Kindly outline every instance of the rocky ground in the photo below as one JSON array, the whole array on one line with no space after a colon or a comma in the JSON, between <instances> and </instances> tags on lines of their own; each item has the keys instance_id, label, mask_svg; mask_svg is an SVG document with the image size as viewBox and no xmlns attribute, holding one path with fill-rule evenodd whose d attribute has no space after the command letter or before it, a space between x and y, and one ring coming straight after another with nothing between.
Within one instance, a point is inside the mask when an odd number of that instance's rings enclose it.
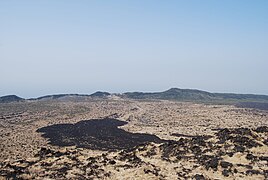
<instances>
[{"instance_id":1,"label":"rocky ground","mask_svg":"<svg viewBox=\"0 0 268 180\"><path fill-rule=\"evenodd\" d=\"M55 150L43 147L33 158L21 159L11 162L5 161L0 164L1 169L0 171L1 175L9 178L34 179L94 179L98 178L105 179L130 179L134 177L142 179L235 179L268 179L268 127L264 126L254 129L243 128L231 129L223 129L217 130L213 136L199 136L183 137L176 141L166 141L162 143L148 143L123 150L106 152L96 155L83 151L83 149L75 148Z\"/></svg>"},{"instance_id":2,"label":"rocky ground","mask_svg":"<svg viewBox=\"0 0 268 180\"><path fill-rule=\"evenodd\" d=\"M247 109L224 105L210 105L164 101L138 101L118 99L97 100L87 99L82 101L66 100L37 101L4 104L0 104L0 179L47 179L163 179L268 179L268 114L266 110ZM114 119L113 123L104 121L108 119ZM97 127L99 121L105 124ZM122 142L122 147L117 142Z\"/></svg>"}]
</instances>

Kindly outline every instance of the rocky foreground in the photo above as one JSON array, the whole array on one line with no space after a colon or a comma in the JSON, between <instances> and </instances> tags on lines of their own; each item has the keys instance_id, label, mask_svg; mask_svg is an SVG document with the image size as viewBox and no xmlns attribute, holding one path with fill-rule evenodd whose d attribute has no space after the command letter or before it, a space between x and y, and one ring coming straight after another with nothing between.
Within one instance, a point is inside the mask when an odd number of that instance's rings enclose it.
<instances>
[{"instance_id":1,"label":"rocky foreground","mask_svg":"<svg viewBox=\"0 0 268 180\"><path fill-rule=\"evenodd\" d=\"M193 136L178 134L172 134L175 136L180 137L178 141L173 140L161 142L162 143L151 142L131 148L120 150L112 150L104 153L94 154L82 148L63 147L59 150L44 147L36 154L34 158L22 159L11 161L7 160L0 163L0 179L85 179L156 179L252 179L268 179L268 126L263 126L254 129L242 128L233 128L215 129L214 135L208 136Z\"/></svg>"}]
</instances>

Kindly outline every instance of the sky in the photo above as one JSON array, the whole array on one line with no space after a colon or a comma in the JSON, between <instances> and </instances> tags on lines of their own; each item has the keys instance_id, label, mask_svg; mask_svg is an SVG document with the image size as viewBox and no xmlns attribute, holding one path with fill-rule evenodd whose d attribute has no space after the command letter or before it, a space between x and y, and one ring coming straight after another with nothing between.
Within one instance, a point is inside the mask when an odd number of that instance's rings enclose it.
<instances>
[{"instance_id":1,"label":"sky","mask_svg":"<svg viewBox=\"0 0 268 180\"><path fill-rule=\"evenodd\" d=\"M218 0L126 0L46 0L41 1L31 0L0 0L0 96L14 94L27 98L51 94L72 93L90 94L96 91L105 91L117 93L132 91L154 92L167 90L172 87L198 89L213 92L222 92L268 94L268 0L226 0L222 1Z\"/></svg>"}]
</instances>

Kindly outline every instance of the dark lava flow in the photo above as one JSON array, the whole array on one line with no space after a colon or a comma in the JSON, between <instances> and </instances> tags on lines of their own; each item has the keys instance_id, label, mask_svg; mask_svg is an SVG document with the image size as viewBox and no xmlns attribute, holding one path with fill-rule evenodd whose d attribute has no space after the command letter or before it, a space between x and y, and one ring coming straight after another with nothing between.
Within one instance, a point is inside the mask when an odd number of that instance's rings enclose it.
<instances>
[{"instance_id":1,"label":"dark lava flow","mask_svg":"<svg viewBox=\"0 0 268 180\"><path fill-rule=\"evenodd\" d=\"M127 124L127 122L122 121L115 119L106 118L104 119L96 119L81 121L75 124L58 124L45 127L38 129L37 132L45 133L42 136L50 140L50 144L60 146L75 146L85 148L103 150L116 150L134 148L132 147L150 142L157 142L155 143L165 142L158 137L154 135L139 133L131 133L117 127Z\"/></svg>"},{"instance_id":2,"label":"dark lava flow","mask_svg":"<svg viewBox=\"0 0 268 180\"><path fill-rule=\"evenodd\" d=\"M243 102L236 104L236 107L243 108L251 108L255 109L264 110L268 111L268 103L262 102L264 103L260 102Z\"/></svg>"}]
</instances>

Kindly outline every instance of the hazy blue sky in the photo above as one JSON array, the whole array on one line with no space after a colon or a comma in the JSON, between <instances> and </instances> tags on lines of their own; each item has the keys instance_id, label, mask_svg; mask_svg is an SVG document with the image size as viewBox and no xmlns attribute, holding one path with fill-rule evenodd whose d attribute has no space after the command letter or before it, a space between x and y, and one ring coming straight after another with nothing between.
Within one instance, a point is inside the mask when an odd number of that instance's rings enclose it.
<instances>
[{"instance_id":1,"label":"hazy blue sky","mask_svg":"<svg viewBox=\"0 0 268 180\"><path fill-rule=\"evenodd\" d=\"M15 94L24 97L34 97L42 95L60 93L91 93L98 90L113 92L136 91L162 91L171 87L194 88L215 92L227 92L268 94L268 0L189 0L134 0L130 1L98 0L45 0L41 1L13 0L0 0L0 95Z\"/></svg>"}]
</instances>

